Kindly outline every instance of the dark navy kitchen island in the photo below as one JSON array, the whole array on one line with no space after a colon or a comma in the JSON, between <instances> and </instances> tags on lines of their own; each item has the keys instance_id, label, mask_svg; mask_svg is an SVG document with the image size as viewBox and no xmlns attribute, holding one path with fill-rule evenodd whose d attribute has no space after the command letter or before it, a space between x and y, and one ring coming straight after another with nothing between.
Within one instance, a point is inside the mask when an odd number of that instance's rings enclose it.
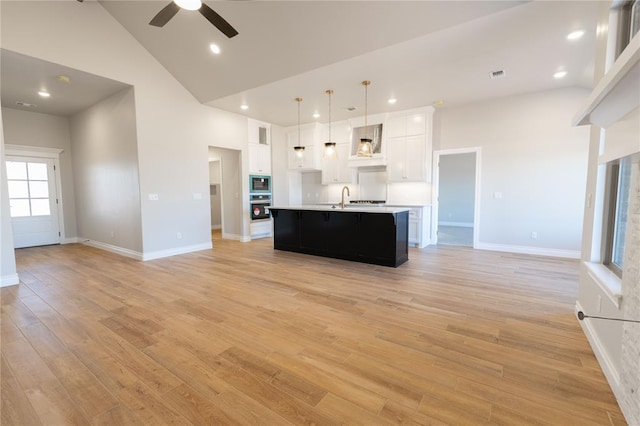
<instances>
[{"instance_id":1,"label":"dark navy kitchen island","mask_svg":"<svg viewBox=\"0 0 640 426\"><path fill-rule=\"evenodd\" d=\"M397 267L408 260L408 209L376 207L372 208L346 208L342 209L328 206L296 206L292 207L274 207L270 208L273 219L274 233L274 249L342 259L379 265Z\"/></svg>"}]
</instances>

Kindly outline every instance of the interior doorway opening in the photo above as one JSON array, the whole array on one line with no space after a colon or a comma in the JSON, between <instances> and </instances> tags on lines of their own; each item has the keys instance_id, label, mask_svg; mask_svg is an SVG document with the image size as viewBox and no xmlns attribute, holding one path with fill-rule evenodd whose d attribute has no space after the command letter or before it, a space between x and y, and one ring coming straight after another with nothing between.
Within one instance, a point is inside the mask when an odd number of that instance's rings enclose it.
<instances>
[{"instance_id":1,"label":"interior doorway opening","mask_svg":"<svg viewBox=\"0 0 640 426\"><path fill-rule=\"evenodd\" d=\"M211 221L212 241L218 238L242 240L243 230L243 211L242 196L241 151L223 148L209 147L208 159L209 163L209 180L211 211Z\"/></svg>"},{"instance_id":2,"label":"interior doorway opening","mask_svg":"<svg viewBox=\"0 0 640 426\"><path fill-rule=\"evenodd\" d=\"M479 206L480 148L471 148L456 150L445 150L436 152L435 159L436 173L433 233L436 244L476 247L479 234L478 230L479 222L478 218Z\"/></svg>"}]
</instances>

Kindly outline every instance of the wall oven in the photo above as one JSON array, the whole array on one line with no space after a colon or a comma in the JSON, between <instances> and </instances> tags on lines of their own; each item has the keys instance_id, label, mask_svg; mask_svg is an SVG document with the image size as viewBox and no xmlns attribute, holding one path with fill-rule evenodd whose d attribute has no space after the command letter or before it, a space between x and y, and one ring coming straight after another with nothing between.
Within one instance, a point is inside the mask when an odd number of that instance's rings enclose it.
<instances>
[{"instance_id":1,"label":"wall oven","mask_svg":"<svg viewBox=\"0 0 640 426\"><path fill-rule=\"evenodd\" d=\"M249 194L271 194L271 177L264 175L250 175L249 186Z\"/></svg>"},{"instance_id":2,"label":"wall oven","mask_svg":"<svg viewBox=\"0 0 640 426\"><path fill-rule=\"evenodd\" d=\"M254 221L270 219L270 213L269 209L271 206L271 194L250 194L250 204L251 220Z\"/></svg>"}]
</instances>

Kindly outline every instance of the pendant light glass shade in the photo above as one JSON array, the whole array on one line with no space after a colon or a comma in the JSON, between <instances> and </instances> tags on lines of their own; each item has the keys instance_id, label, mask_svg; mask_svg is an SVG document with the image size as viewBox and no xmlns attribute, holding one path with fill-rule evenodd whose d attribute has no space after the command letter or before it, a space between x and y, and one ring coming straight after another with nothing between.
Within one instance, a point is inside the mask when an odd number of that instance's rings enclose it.
<instances>
[{"instance_id":1,"label":"pendant light glass shade","mask_svg":"<svg viewBox=\"0 0 640 426\"><path fill-rule=\"evenodd\" d=\"M301 146L301 142L300 117L300 103L301 103L303 99L299 97L295 98L295 100L298 104L297 108L297 112L298 134L298 145L293 147L296 157L299 159L303 158L304 154L305 146Z\"/></svg>"},{"instance_id":2,"label":"pendant light glass shade","mask_svg":"<svg viewBox=\"0 0 640 426\"><path fill-rule=\"evenodd\" d=\"M372 157L373 154L372 139L366 137L366 133L365 138L361 138L358 146L357 155L359 157ZM371 83L370 81L366 80L361 83L365 89L365 103L364 126L365 132L367 128L367 106L368 100L367 96L368 94L368 87Z\"/></svg>"},{"instance_id":3,"label":"pendant light glass shade","mask_svg":"<svg viewBox=\"0 0 640 426\"><path fill-rule=\"evenodd\" d=\"M336 143L332 142L331 135L331 95L333 94L333 90L330 89L325 92L329 98L329 113L328 120L329 118L328 137L328 141L324 145L325 147L323 157L326 160L337 160L338 158L336 148Z\"/></svg>"}]
</instances>

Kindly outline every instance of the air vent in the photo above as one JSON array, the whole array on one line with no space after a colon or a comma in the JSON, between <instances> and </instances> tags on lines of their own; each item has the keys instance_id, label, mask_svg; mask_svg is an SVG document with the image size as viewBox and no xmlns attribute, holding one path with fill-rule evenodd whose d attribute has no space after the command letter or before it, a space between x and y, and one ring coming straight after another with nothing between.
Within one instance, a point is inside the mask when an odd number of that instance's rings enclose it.
<instances>
[{"instance_id":1,"label":"air vent","mask_svg":"<svg viewBox=\"0 0 640 426\"><path fill-rule=\"evenodd\" d=\"M490 73L490 77L491 79L495 79L502 78L506 76L506 72L503 70L498 70Z\"/></svg>"},{"instance_id":2,"label":"air vent","mask_svg":"<svg viewBox=\"0 0 640 426\"><path fill-rule=\"evenodd\" d=\"M16 105L17 105L28 108L33 108L37 107L37 105L21 101L16 101Z\"/></svg>"}]
</instances>

